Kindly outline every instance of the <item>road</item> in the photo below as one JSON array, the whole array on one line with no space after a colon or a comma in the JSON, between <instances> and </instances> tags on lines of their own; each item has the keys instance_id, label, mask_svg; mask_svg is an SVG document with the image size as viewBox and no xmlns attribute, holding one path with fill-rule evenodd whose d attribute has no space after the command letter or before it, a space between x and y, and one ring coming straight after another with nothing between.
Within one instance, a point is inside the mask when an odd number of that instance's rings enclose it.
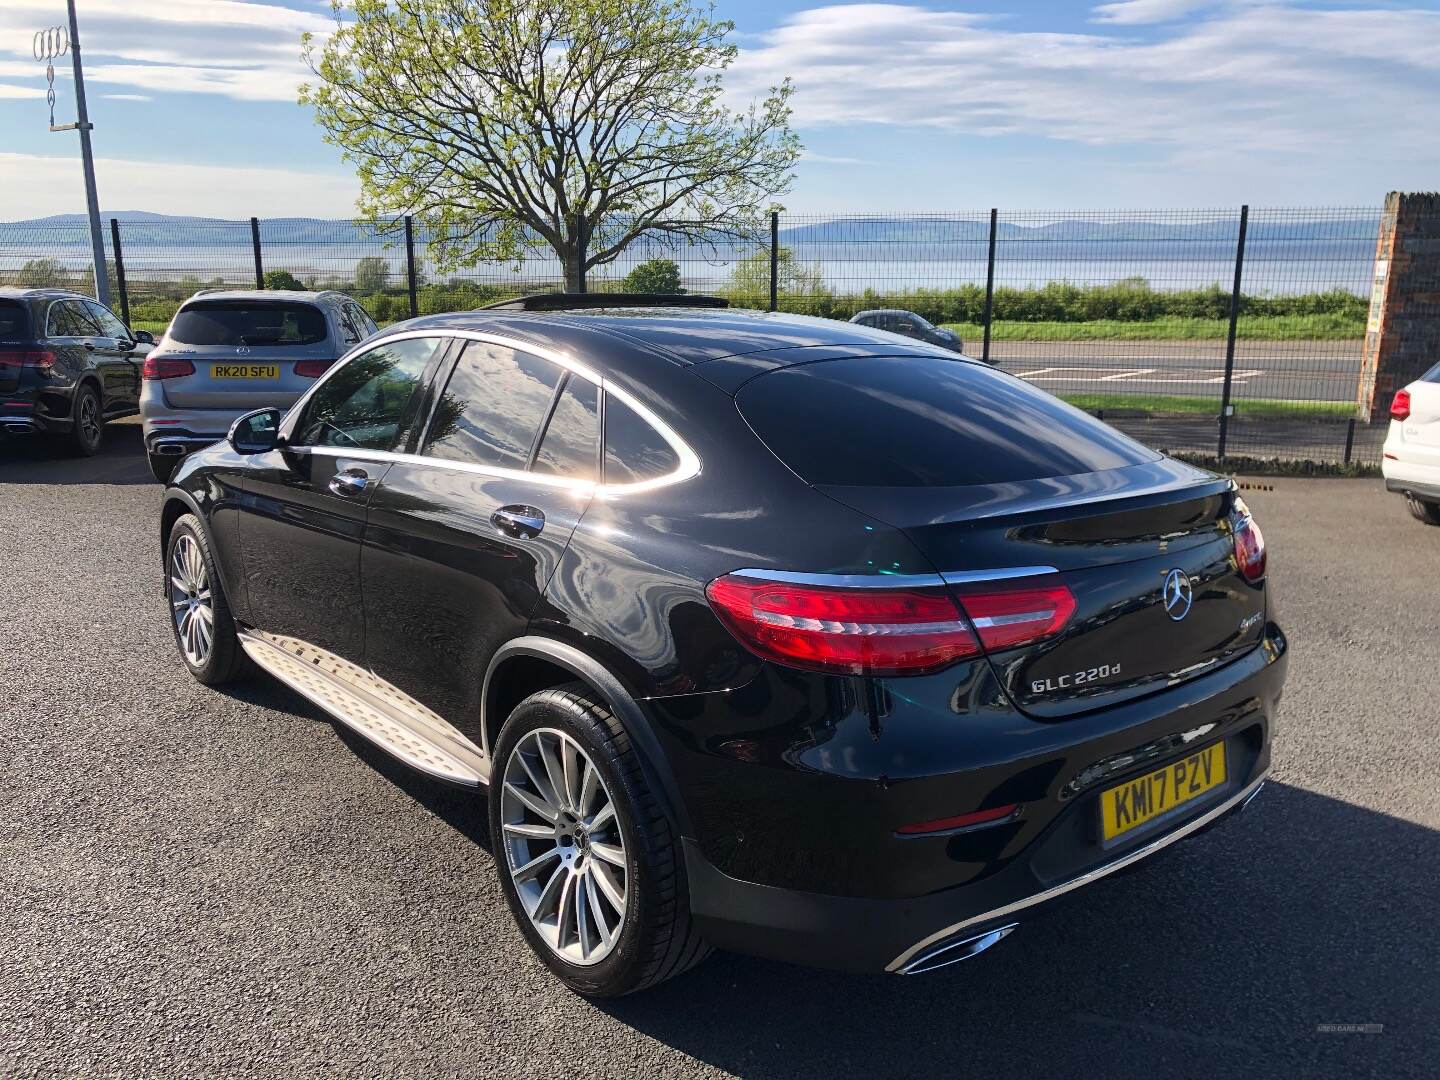
<instances>
[{"instance_id":1,"label":"road","mask_svg":"<svg viewBox=\"0 0 1440 1080\"><path fill-rule=\"evenodd\" d=\"M992 341L992 358L1000 367L1033 382L1052 393L1071 392L1220 396L1224 380L1225 340L1198 341L1034 342ZM1245 398L1322 402L1354 402L1361 359L1361 342L1350 340L1329 341L1238 341L1233 380L1235 398L1242 402ZM979 356L981 342L966 341L967 352Z\"/></svg>"},{"instance_id":2,"label":"road","mask_svg":"<svg viewBox=\"0 0 1440 1080\"><path fill-rule=\"evenodd\" d=\"M564 992L528 952L504 910L481 810L469 795L423 780L337 728L301 699L263 679L224 694L193 683L175 656L159 587L155 522L160 489L148 481L133 424L118 426L95 461L50 462L40 450L0 450L0 782L6 795L0 875L0 1071L5 1077L154 1076L871 1078L908 1076L1433 1077L1440 1054L1440 977L1434 925L1440 905L1440 761L1434 676L1440 657L1440 530L1421 527L1377 481L1282 480L1247 494L1269 537L1274 584L1294 648L1271 782L1246 814L1160 855L1146 868L1084 888L980 958L929 977L852 977L723 954L650 994L597 1005ZM1323 1025L1381 1025L1379 1032L1325 1030Z\"/></svg>"}]
</instances>

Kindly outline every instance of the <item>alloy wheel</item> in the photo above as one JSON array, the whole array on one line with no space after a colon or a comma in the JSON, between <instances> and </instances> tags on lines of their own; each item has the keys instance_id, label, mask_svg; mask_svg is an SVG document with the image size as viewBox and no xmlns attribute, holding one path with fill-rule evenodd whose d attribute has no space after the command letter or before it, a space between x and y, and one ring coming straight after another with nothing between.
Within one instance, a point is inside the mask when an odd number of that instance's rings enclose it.
<instances>
[{"instance_id":1,"label":"alloy wheel","mask_svg":"<svg viewBox=\"0 0 1440 1080\"><path fill-rule=\"evenodd\" d=\"M83 393L80 399L78 421L82 435L87 445L92 446L98 444L101 436L101 430L98 418L99 412L98 400L93 393Z\"/></svg>"},{"instance_id":2,"label":"alloy wheel","mask_svg":"<svg viewBox=\"0 0 1440 1080\"><path fill-rule=\"evenodd\" d=\"M170 599L180 645L188 662L194 667L203 667L210 655L214 637L214 616L211 591L203 555L195 538L187 533L178 537L171 556Z\"/></svg>"},{"instance_id":3,"label":"alloy wheel","mask_svg":"<svg viewBox=\"0 0 1440 1080\"><path fill-rule=\"evenodd\" d=\"M538 728L521 737L505 763L501 796L502 824L508 867L517 895L536 932L554 952L569 963L588 967L610 954L621 934L627 906L628 874L624 839L610 791L594 762L574 738L554 728Z\"/></svg>"}]
</instances>

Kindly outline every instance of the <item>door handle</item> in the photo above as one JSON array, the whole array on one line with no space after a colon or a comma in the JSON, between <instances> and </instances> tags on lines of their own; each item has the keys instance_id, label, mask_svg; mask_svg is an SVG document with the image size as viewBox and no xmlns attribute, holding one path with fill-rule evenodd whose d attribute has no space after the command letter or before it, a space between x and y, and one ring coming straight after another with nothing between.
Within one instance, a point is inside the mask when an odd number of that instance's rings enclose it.
<instances>
[{"instance_id":1,"label":"door handle","mask_svg":"<svg viewBox=\"0 0 1440 1080\"><path fill-rule=\"evenodd\" d=\"M363 494L371 480L368 475L363 469L355 468L350 468L333 476L328 483L329 490L336 495L344 497L354 497Z\"/></svg>"},{"instance_id":2,"label":"door handle","mask_svg":"<svg viewBox=\"0 0 1440 1080\"><path fill-rule=\"evenodd\" d=\"M512 537L522 539L531 539L539 535L544 528L545 516L537 507L522 505L509 505L496 510L492 515L491 522L500 532Z\"/></svg>"}]
</instances>

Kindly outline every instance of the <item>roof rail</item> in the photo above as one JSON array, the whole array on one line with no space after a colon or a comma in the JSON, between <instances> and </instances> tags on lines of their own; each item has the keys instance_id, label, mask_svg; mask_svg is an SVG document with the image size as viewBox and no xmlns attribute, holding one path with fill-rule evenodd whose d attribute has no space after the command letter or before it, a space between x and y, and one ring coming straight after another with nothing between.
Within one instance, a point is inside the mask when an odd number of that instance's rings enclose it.
<instances>
[{"instance_id":1,"label":"roof rail","mask_svg":"<svg viewBox=\"0 0 1440 1080\"><path fill-rule=\"evenodd\" d=\"M675 307L728 308L730 302L723 297L701 294L624 293L577 293L553 292L529 295L485 305L480 310L523 311L554 311L589 308Z\"/></svg>"}]
</instances>

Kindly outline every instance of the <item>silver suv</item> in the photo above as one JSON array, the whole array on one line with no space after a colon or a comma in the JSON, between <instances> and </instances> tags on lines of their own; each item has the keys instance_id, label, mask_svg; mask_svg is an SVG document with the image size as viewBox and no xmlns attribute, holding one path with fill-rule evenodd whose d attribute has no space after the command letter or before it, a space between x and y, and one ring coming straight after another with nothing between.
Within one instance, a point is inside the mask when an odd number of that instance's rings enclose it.
<instances>
[{"instance_id":1,"label":"silver suv","mask_svg":"<svg viewBox=\"0 0 1440 1080\"><path fill-rule=\"evenodd\" d=\"M354 299L337 292L235 290L200 292L180 306L160 343L149 354L143 367L140 405L146 451L153 475L166 482L185 454L225 438L232 422L240 415L264 407L288 408L341 355L378 329L374 321Z\"/></svg>"}]
</instances>

